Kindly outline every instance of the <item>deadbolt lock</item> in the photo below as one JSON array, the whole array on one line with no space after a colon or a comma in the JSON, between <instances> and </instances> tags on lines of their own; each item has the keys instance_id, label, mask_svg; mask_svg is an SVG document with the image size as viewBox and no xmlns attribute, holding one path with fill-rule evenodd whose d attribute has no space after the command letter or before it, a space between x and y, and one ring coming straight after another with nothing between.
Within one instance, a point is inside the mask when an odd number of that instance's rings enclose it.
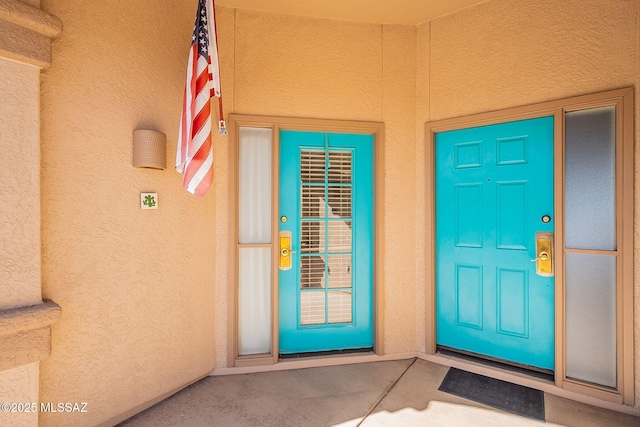
<instances>
[{"instance_id":1,"label":"deadbolt lock","mask_svg":"<svg viewBox=\"0 0 640 427\"><path fill-rule=\"evenodd\" d=\"M541 261L546 261L550 259L550 257L548 253L543 251L538 254L538 259Z\"/></svg>"}]
</instances>

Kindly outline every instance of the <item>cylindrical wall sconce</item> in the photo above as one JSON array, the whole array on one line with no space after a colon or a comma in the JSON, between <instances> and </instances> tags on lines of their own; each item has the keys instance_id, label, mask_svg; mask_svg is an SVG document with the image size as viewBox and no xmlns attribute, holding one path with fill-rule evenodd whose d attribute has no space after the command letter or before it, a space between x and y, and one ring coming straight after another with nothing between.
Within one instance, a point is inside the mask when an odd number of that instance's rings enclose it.
<instances>
[{"instance_id":1,"label":"cylindrical wall sconce","mask_svg":"<svg viewBox=\"0 0 640 427\"><path fill-rule=\"evenodd\" d=\"M151 130L137 129L133 131L133 167L140 167L158 169L166 169L166 135L160 132Z\"/></svg>"}]
</instances>

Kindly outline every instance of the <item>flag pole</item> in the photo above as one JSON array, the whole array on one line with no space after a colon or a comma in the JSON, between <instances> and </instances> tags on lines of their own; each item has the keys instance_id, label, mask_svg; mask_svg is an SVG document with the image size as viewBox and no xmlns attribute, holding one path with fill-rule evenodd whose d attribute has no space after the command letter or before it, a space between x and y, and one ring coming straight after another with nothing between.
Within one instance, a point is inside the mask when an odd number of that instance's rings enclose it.
<instances>
[{"instance_id":1,"label":"flag pole","mask_svg":"<svg viewBox=\"0 0 640 427\"><path fill-rule=\"evenodd\" d=\"M215 4L214 0L211 0L211 10L213 21L213 34L215 46L215 53L217 66L216 69L218 73L218 83L220 79L219 74L219 61L217 57L219 51L217 37L217 21L216 17ZM218 129L218 133L222 135L227 134L226 123L224 118L223 109L222 95L221 90L221 86L219 84L217 98L218 96L219 114Z\"/></svg>"},{"instance_id":2,"label":"flag pole","mask_svg":"<svg viewBox=\"0 0 640 427\"><path fill-rule=\"evenodd\" d=\"M219 134L224 135L222 134L227 134L226 124L223 113L222 94L218 97L219 111L219 115L218 130Z\"/></svg>"}]
</instances>

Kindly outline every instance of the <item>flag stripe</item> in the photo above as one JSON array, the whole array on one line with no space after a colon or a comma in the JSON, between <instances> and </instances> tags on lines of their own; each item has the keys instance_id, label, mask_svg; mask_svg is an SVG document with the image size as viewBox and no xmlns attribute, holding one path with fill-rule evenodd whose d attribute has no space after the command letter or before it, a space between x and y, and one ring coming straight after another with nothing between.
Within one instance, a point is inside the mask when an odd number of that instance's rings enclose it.
<instances>
[{"instance_id":1,"label":"flag stripe","mask_svg":"<svg viewBox=\"0 0 640 427\"><path fill-rule=\"evenodd\" d=\"M213 155L211 151L206 160L201 167L196 173L195 177L196 179L192 180L192 183L198 183L198 186L190 187L190 191L197 196L202 197L206 192L210 186L212 181L213 175Z\"/></svg>"},{"instance_id":2,"label":"flag stripe","mask_svg":"<svg viewBox=\"0 0 640 427\"><path fill-rule=\"evenodd\" d=\"M203 196L210 187L213 179L213 149L211 129L211 107L210 100L212 96L220 96L220 87L219 64L215 23L215 8L212 0L199 0L192 38L192 43L189 55L176 158L176 170L183 174L183 188L199 197Z\"/></svg>"},{"instance_id":3,"label":"flag stripe","mask_svg":"<svg viewBox=\"0 0 640 427\"><path fill-rule=\"evenodd\" d=\"M209 136L198 152L194 156L192 161L188 165L184 173L185 178L185 182L191 183L194 178L203 177L206 171L201 171L202 167L208 165L210 168L209 160L212 160L211 143L211 137Z\"/></svg>"},{"instance_id":4,"label":"flag stripe","mask_svg":"<svg viewBox=\"0 0 640 427\"><path fill-rule=\"evenodd\" d=\"M192 138L196 136L207 123L210 119L210 108L202 108L196 115L193 119Z\"/></svg>"}]
</instances>

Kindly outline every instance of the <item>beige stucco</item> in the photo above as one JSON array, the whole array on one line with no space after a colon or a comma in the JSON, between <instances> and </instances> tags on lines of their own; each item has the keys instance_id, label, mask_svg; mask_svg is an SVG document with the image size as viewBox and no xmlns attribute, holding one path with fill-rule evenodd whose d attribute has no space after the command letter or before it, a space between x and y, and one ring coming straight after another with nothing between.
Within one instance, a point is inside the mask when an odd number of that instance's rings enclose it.
<instances>
[{"instance_id":1,"label":"beige stucco","mask_svg":"<svg viewBox=\"0 0 640 427\"><path fill-rule=\"evenodd\" d=\"M22 366L12 369L0 373L0 401L3 403L7 402L14 403L27 403L38 402L39 388L39 374L38 363L32 363L27 365ZM0 425L16 427L32 427L38 425L38 411L28 412L0 412ZM14 409L18 410L17 405Z\"/></svg>"},{"instance_id":2,"label":"beige stucco","mask_svg":"<svg viewBox=\"0 0 640 427\"><path fill-rule=\"evenodd\" d=\"M425 159L425 145L424 124L430 120L430 64L431 58L430 47L431 23L427 22L416 27L416 118L415 137L417 142L415 151L416 165L415 183L416 187L416 217L415 230L416 262L415 266L416 274L416 351L421 352L426 352L426 343L427 325L425 313L427 296L425 284L427 279L426 263L422 261L426 257L425 218L423 213L433 205L426 200L425 184L427 169L425 162L418 159Z\"/></svg>"},{"instance_id":3,"label":"beige stucco","mask_svg":"<svg viewBox=\"0 0 640 427\"><path fill-rule=\"evenodd\" d=\"M416 115L416 93L415 88L416 62L416 27L383 26L382 120L385 124L385 206L384 261L384 336L386 353L399 353L415 351L416 287L416 260L407 254L416 254L416 243L414 230L408 225L415 223L416 217L415 194L415 167L407 168L407 164L415 165L416 140L414 134Z\"/></svg>"},{"instance_id":4,"label":"beige stucco","mask_svg":"<svg viewBox=\"0 0 640 427\"><path fill-rule=\"evenodd\" d=\"M487 0L431 0L427 1L419 0L350 0L346 2L339 0L309 0L293 2L289 0L217 0L216 5L232 8L257 10L259 11L328 19L353 22L367 22L389 24L406 24L415 25L474 5Z\"/></svg>"},{"instance_id":5,"label":"beige stucco","mask_svg":"<svg viewBox=\"0 0 640 427\"><path fill-rule=\"evenodd\" d=\"M4 310L0 310L0 347L2 351L0 355L0 372L19 367L45 358L50 354L51 341L50 325L56 322L60 316L60 308L57 304L50 302ZM5 385L0 381L0 388Z\"/></svg>"},{"instance_id":6,"label":"beige stucco","mask_svg":"<svg viewBox=\"0 0 640 427\"><path fill-rule=\"evenodd\" d=\"M0 248L2 255L0 259L0 309L31 305L41 302L40 255L40 235L39 162L40 158L39 145L39 111L40 103L38 86L40 70L35 67L11 61L0 59L0 130L0 144L4 166L0 171L0 218L3 225L0 229Z\"/></svg>"},{"instance_id":7,"label":"beige stucco","mask_svg":"<svg viewBox=\"0 0 640 427\"><path fill-rule=\"evenodd\" d=\"M0 313L9 309L41 303L40 245L39 154L39 69L33 66L0 58L0 149L2 153L3 166L0 170L0 239ZM15 343L16 335L3 337L13 342L5 342L3 348L12 358L0 364L13 367L15 359L20 359L25 365L0 373L0 400L13 402L13 397L29 402L38 400L38 363L32 363L40 358L34 357L32 349L26 352L22 342ZM10 414L0 412L0 425L27 426L37 422L37 413ZM40 344L36 353L43 348Z\"/></svg>"},{"instance_id":8,"label":"beige stucco","mask_svg":"<svg viewBox=\"0 0 640 427\"><path fill-rule=\"evenodd\" d=\"M495 0L433 21L431 25L431 65L430 104L431 120L505 108L553 99L633 85L637 82L637 62L629 59L636 56L638 2L633 0L602 1L598 0L571 0L567 1L541 0L522 2L510 0Z\"/></svg>"},{"instance_id":9,"label":"beige stucco","mask_svg":"<svg viewBox=\"0 0 640 427\"><path fill-rule=\"evenodd\" d=\"M26 1L16 0L0 0L0 57L14 60L21 63L33 65L41 69L48 67L51 61L51 52L50 39L59 36L61 29L61 23L58 18L40 10L39 5L39 0Z\"/></svg>"},{"instance_id":10,"label":"beige stucco","mask_svg":"<svg viewBox=\"0 0 640 427\"><path fill-rule=\"evenodd\" d=\"M52 355L40 364L40 402L88 402L87 414L40 414L41 425L92 425L115 420L227 363L228 315L228 138L214 134L215 180L213 188L201 201L182 190L180 177L171 166L177 135L187 56L196 2L159 1L153 2L62 0L42 0L42 9L60 18L65 29L53 46L51 67L41 75L37 67L0 60L0 137L5 165L0 171L0 250L0 308L39 303L42 294L62 306L62 319L52 327ZM635 0L532 0L493 0L417 26L385 25L338 21L217 7L218 31L225 112L252 114L377 121L385 123L384 344L388 355L425 351L425 210L432 206L425 198L424 122L626 86L640 86L640 4ZM132 168L132 131L137 128L155 129L167 134L168 168L163 171ZM0 373L0 398L37 396L37 363ZM636 406L640 406L640 282L636 279ZM159 210L139 210L139 192L158 192ZM636 145L640 126L636 95ZM34 220L32 212L41 208L42 220ZM636 234L640 228L640 215L636 215ZM636 239L636 253L640 256L640 238ZM41 79L42 95L34 83Z\"/></svg>"},{"instance_id":11,"label":"beige stucco","mask_svg":"<svg viewBox=\"0 0 640 427\"><path fill-rule=\"evenodd\" d=\"M43 0L43 9L59 17L64 23L64 33L53 45L54 65L42 75L42 236L43 295L62 306L62 318L52 331L52 355L41 364L41 400L47 402L88 402L88 414L40 414L41 425L93 425L108 420L208 373L214 366L214 264L216 257L214 229L215 191L200 200L181 189L181 179L170 163L165 171L132 168L132 131L137 128L155 129L166 134L168 154L175 152L186 65L196 2L182 5L172 1L136 2L87 2L83 0ZM158 192L159 210L140 210L140 192Z\"/></svg>"}]
</instances>

